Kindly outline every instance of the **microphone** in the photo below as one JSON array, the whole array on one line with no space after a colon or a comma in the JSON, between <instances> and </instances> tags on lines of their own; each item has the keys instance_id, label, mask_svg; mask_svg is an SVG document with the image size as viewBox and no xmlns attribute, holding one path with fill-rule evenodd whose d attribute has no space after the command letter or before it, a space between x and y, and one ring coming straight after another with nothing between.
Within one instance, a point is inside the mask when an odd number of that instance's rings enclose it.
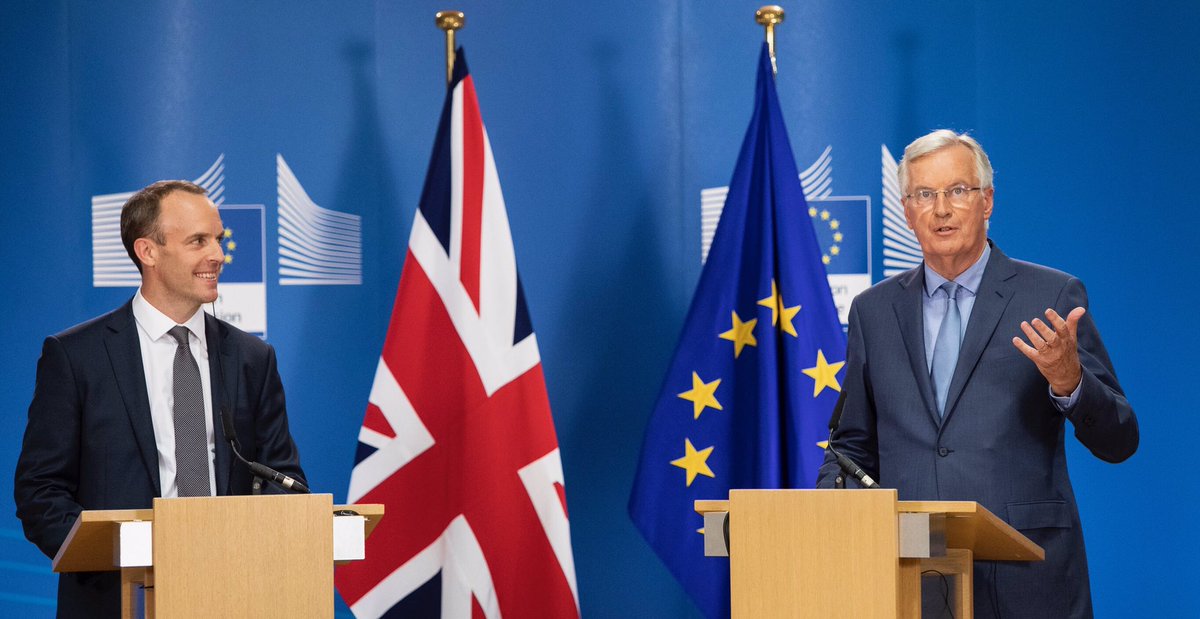
<instances>
[{"instance_id":1,"label":"microphone","mask_svg":"<svg viewBox=\"0 0 1200 619\"><path fill-rule=\"evenodd\" d=\"M833 434L839 425L843 411L847 390L843 389L840 394L829 423L829 430L828 449L835 457L839 466L843 472L852 476L865 488L877 489L881 487L860 467L854 461L837 451L834 447Z\"/></svg>"},{"instance_id":2,"label":"microphone","mask_svg":"<svg viewBox=\"0 0 1200 619\"><path fill-rule=\"evenodd\" d=\"M250 461L241 455L232 420L223 401L220 408L220 415L225 436L228 441L235 456L248 467L254 476L274 482L286 490L301 494L311 493L309 488L299 481L262 464Z\"/></svg>"},{"instance_id":3,"label":"microphone","mask_svg":"<svg viewBox=\"0 0 1200 619\"><path fill-rule=\"evenodd\" d=\"M219 411L224 435L230 446L234 455L247 466L255 477L272 481L286 490L300 494L310 493L309 488L301 482L277 471L265 465L247 460L240 452L240 444L237 439L236 432L226 401L225 379L220 352L220 336L219 325L214 345L219 376L221 382ZM214 319L216 316L215 300L212 304Z\"/></svg>"}]
</instances>

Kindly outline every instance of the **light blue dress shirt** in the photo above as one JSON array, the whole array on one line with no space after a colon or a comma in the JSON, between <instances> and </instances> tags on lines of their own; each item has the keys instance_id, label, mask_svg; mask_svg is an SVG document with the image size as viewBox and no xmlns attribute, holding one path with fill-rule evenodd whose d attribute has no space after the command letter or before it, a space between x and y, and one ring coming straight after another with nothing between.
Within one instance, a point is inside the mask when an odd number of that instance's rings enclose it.
<instances>
[{"instance_id":1,"label":"light blue dress shirt","mask_svg":"<svg viewBox=\"0 0 1200 619\"><path fill-rule=\"evenodd\" d=\"M932 372L932 352L947 309L946 292L940 288L948 279L935 272L924 262L925 288L922 302L925 354L928 371ZM961 319L960 341L966 332L977 294L991 252L990 244L986 244L979 259L953 281L959 286L957 298ZM1069 396L1057 396L1047 387L1048 393L1060 411L1068 410L1077 402L1082 381Z\"/></svg>"}]
</instances>

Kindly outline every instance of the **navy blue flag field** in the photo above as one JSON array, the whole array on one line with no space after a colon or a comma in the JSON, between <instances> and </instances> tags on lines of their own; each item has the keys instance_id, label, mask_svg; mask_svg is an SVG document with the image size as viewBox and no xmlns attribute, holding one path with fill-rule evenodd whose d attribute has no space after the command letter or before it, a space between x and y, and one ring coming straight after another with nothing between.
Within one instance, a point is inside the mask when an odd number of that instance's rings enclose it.
<instances>
[{"instance_id":1,"label":"navy blue flag field","mask_svg":"<svg viewBox=\"0 0 1200 619\"><path fill-rule=\"evenodd\" d=\"M826 438L828 420L838 395L846 345L779 105L770 59L765 44L759 60L754 112L740 152L716 234L672 362L649 422L629 506L633 522L708 618L730 615L729 560L703 557L702 517L693 510L694 499L726 499L731 488L812 488L824 454L818 444Z\"/></svg>"}]
</instances>

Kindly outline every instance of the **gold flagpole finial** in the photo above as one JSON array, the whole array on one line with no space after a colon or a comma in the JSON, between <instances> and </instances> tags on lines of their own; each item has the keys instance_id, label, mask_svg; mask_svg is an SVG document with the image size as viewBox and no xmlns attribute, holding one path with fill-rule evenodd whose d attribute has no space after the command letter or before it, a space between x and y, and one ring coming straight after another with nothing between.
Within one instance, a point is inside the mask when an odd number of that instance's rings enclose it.
<instances>
[{"instance_id":1,"label":"gold flagpole finial","mask_svg":"<svg viewBox=\"0 0 1200 619\"><path fill-rule=\"evenodd\" d=\"M777 72L775 48L775 26L783 22L785 17L784 9L780 6L776 5L767 5L760 8L756 11L756 22L765 27L765 34L772 65L773 72Z\"/></svg>"},{"instance_id":2,"label":"gold flagpole finial","mask_svg":"<svg viewBox=\"0 0 1200 619\"><path fill-rule=\"evenodd\" d=\"M435 22L438 28L445 32L446 42L447 82L449 85L453 77L453 70L455 59L455 32L465 26L465 14L460 11L438 11L435 16Z\"/></svg>"}]
</instances>

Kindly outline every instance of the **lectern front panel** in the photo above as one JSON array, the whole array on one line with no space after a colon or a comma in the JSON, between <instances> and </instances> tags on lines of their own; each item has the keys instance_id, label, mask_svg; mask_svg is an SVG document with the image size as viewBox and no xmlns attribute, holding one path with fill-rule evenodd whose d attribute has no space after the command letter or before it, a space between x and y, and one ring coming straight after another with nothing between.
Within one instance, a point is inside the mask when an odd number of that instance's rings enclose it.
<instances>
[{"instance_id":1,"label":"lectern front panel","mask_svg":"<svg viewBox=\"0 0 1200 619\"><path fill-rule=\"evenodd\" d=\"M332 617L333 613L333 534L331 525L332 495L323 494L202 498L198 499L155 499L153 532L154 586L153 604L157 617L254 617L259 618Z\"/></svg>"},{"instance_id":2,"label":"lectern front panel","mask_svg":"<svg viewBox=\"0 0 1200 619\"><path fill-rule=\"evenodd\" d=\"M733 619L857 617L861 619L897 617L899 563L897 559L899 545L896 515L897 493L893 490L823 491L755 490L731 490L730 495L730 549ZM862 591L862 595L846 595L847 590Z\"/></svg>"}]
</instances>

